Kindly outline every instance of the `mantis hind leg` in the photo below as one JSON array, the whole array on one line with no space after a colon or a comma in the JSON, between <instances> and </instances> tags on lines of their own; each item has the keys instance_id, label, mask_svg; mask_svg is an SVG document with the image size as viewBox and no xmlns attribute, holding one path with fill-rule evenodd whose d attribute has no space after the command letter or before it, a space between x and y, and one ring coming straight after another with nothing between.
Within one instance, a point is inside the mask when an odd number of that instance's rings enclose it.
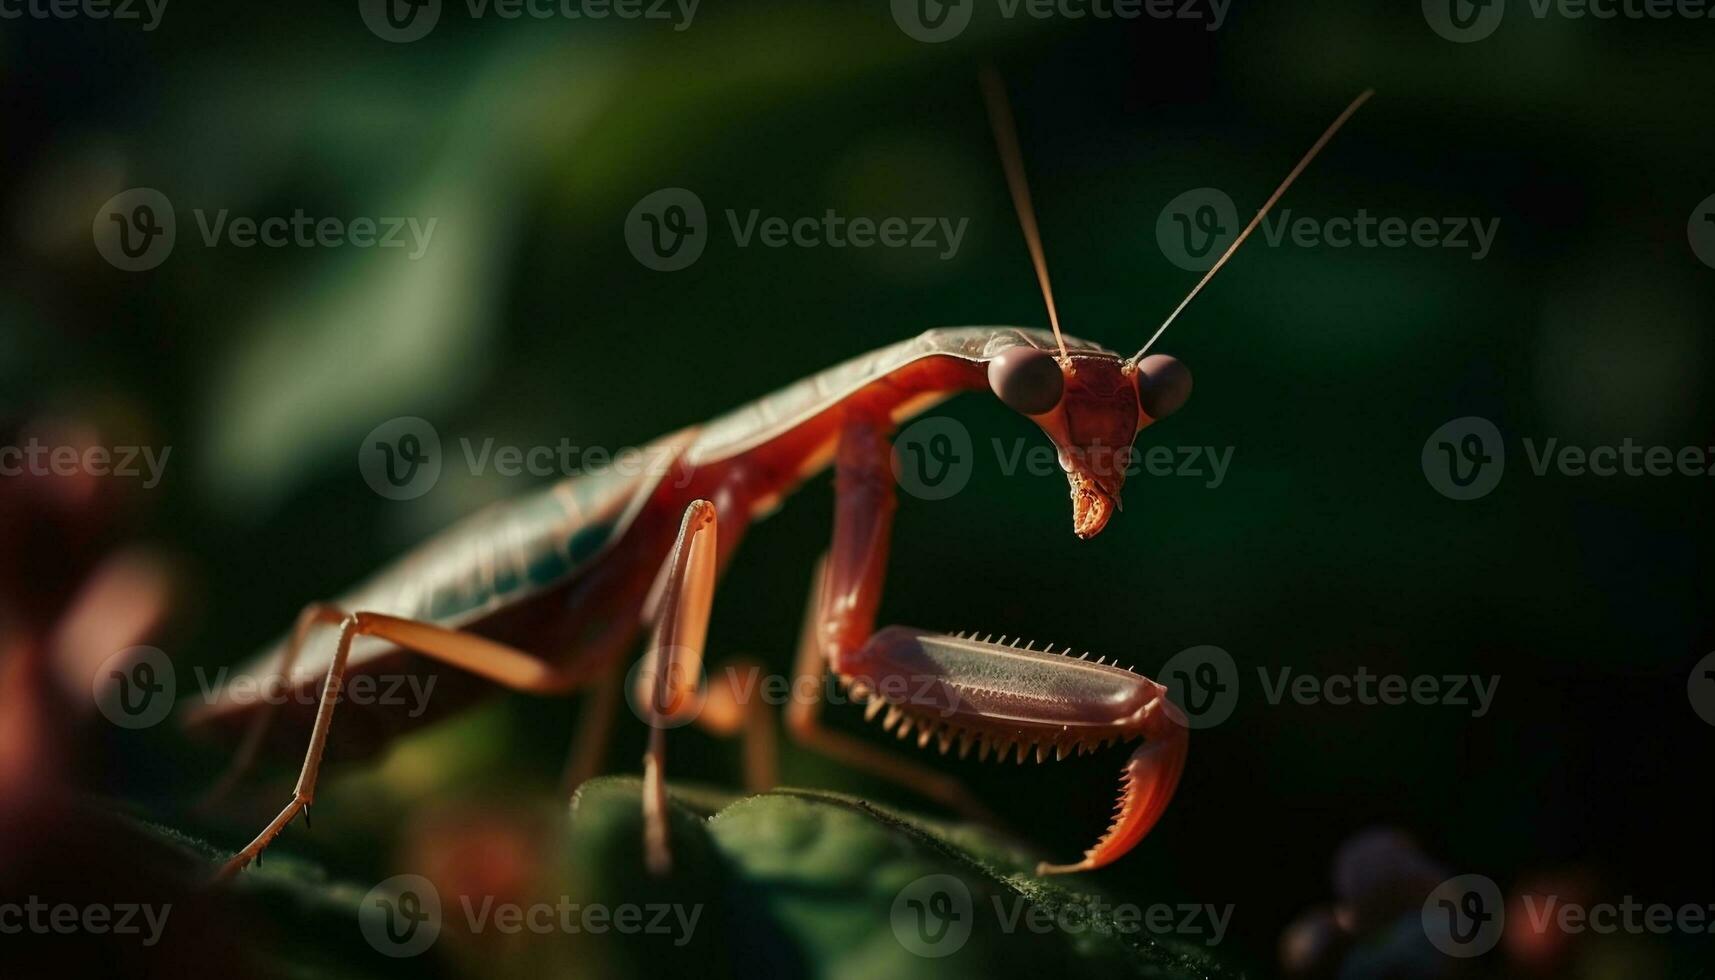
<instances>
[{"instance_id":1,"label":"mantis hind leg","mask_svg":"<svg viewBox=\"0 0 1715 980\"><path fill-rule=\"evenodd\" d=\"M255 763L265 737L281 707L279 701L272 701L259 708L233 758L224 772L196 803L194 810L206 811L226 797ZM338 623L346 615L334 606L324 603L310 603L300 613L285 646L275 675L282 684L286 682L311 631L317 625Z\"/></svg>"},{"instance_id":2,"label":"mantis hind leg","mask_svg":"<svg viewBox=\"0 0 1715 980\"><path fill-rule=\"evenodd\" d=\"M306 812L314 800L317 781L352 644L357 636L373 636L466 671L503 686L526 693L559 694L572 689L579 675L551 667L532 655L486 638L418 621L369 612L349 612L328 604L315 604L302 614L287 655L292 658L312 627L319 624L338 623L338 636L335 654L320 695L310 740L291 801L252 841L226 863L217 874L217 880L231 877L254 860L300 812ZM253 756L252 740L259 743L267 721L257 721L247 736L245 746ZM239 762L248 763L242 749Z\"/></svg>"},{"instance_id":3,"label":"mantis hind leg","mask_svg":"<svg viewBox=\"0 0 1715 980\"><path fill-rule=\"evenodd\" d=\"M613 729L623 678L620 663L615 663L594 680L586 696L562 779L563 789L569 794L601 772Z\"/></svg>"}]
</instances>

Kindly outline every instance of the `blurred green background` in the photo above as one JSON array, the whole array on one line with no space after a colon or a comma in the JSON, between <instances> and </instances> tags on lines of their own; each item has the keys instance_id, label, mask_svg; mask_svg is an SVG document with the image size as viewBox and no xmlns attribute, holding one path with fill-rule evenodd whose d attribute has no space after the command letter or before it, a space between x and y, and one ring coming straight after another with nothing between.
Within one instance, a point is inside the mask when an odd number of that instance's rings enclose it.
<instances>
[{"instance_id":1,"label":"blurred green background","mask_svg":"<svg viewBox=\"0 0 1715 980\"><path fill-rule=\"evenodd\" d=\"M1465 45L1441 39L1415 4L1235 2L1224 22L999 19L988 4L960 39L931 46L906 37L883 4L703 2L687 31L652 22L472 19L455 3L422 41L390 45L367 31L352 5L168 8L157 31L86 21L0 23L4 273L0 286L0 416L88 418L121 441L173 446L165 481L132 501L130 533L180 557L185 598L162 645L182 664L233 664L279 633L306 601L331 595L470 509L537 484L449 468L433 493L396 503L369 491L354 461L362 435L395 415L429 418L450 450L460 440L626 447L705 419L846 358L938 325L1045 322L974 78L991 61L1008 79L1065 328L1125 352L1140 344L1197 278L1167 261L1154 234L1162 206L1187 189L1213 185L1253 210L1336 111L1365 86L1378 93L1284 199L1294 214L1499 218L1493 251L1248 245L1157 346L1189 363L1197 392L1139 444L1234 447L1225 481L1135 477L1122 514L1092 543L1073 539L1061 477L1007 476L982 452L967 490L945 502L902 499L883 621L1021 635L1110 654L1149 673L1182 648L1211 643L1231 652L1248 684L1230 721L1196 735L1179 797L1152 838L1102 878L1118 895L1237 905L1227 955L1266 973L1283 924L1330 895L1328 856L1352 832L1379 822L1408 829L1449 866L1509 882L1540 869L1586 869L1607 895L1708 902L1712 885L1710 731L1686 703L1686 672L1712 647L1709 479L1532 476L1519 440L1708 446L1712 274L1687 244L1687 220L1714 188L1708 22L1537 19L1520 3L1491 38ZM511 696L410 742L380 767L333 773L317 806L317 832L282 844L361 879L391 874L390 823L425 800L552 798L578 707ZM751 533L716 600L709 661L745 654L787 670L808 571L830 532L831 492L823 477ZM1111 804L1114 756L1047 767L951 765L1047 855L1064 858L1094 839ZM950 261L924 250L735 247L723 211L969 217L964 244ZM435 216L433 248L416 262L399 250L204 247L192 212ZM1498 674L1496 708L1480 720L1455 707L1269 706L1253 682L1257 666L1305 673ZM218 771L219 752L115 729L91 766L104 792L170 810ZM678 273L648 270L625 249L622 224L636 201L663 186L694 190L718 225L703 258ZM1418 460L1431 431L1465 414L1491 418L1506 436L1511 465L1495 493L1459 503L1432 490ZM91 216L116 192L156 187L177 207L178 244L158 270L119 273L90 246ZM783 780L923 808L923 802L786 746ZM736 748L692 732L672 736L673 779L736 786ZM284 798L291 773L260 774L210 838L235 845ZM979 439L1037 438L1034 428L987 397L944 406ZM645 729L622 724L608 770L633 771Z\"/></svg>"}]
</instances>

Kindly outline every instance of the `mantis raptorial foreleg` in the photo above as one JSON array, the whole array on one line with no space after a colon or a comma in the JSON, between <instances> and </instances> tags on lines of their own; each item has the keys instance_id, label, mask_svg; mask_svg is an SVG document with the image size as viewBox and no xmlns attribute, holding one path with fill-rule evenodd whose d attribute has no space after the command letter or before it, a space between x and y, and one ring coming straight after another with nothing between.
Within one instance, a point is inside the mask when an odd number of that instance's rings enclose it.
<instances>
[{"instance_id":1,"label":"mantis raptorial foreleg","mask_svg":"<svg viewBox=\"0 0 1715 980\"><path fill-rule=\"evenodd\" d=\"M812 583L795 665L795 689L820 684L829 671L829 638L841 643L854 636L858 645L872 632L882 589L896 503L886 430L878 421L854 420L842 434L836 458L836 507L832 554L819 561ZM981 823L999 825L995 817L955 778L854 737L821 727L821 698L795 697L788 708L787 726L795 741L807 748L899 784Z\"/></svg>"},{"instance_id":2,"label":"mantis raptorial foreleg","mask_svg":"<svg viewBox=\"0 0 1715 980\"><path fill-rule=\"evenodd\" d=\"M833 544L819 589L813 641L833 673L873 719L885 709L882 727L902 738L915 732L919 748L935 742L944 754L957 743L961 756L974 750L1041 760L1092 751L1108 743L1144 740L1124 766L1114 819L1104 836L1075 864L1039 864L1039 874L1088 870L1110 863L1135 845L1159 819L1176 787L1186 757L1187 731L1183 716L1167 701L1164 687L1116 665L966 636L951 636L896 626L875 630L895 501L884 425L858 417L843 429L836 458L837 509ZM890 775L954 806L964 792L935 773L877 759L873 749L841 745L834 751L846 760ZM814 709L794 706L793 731L813 743L839 745L816 727ZM808 667L801 652L800 672Z\"/></svg>"}]
</instances>

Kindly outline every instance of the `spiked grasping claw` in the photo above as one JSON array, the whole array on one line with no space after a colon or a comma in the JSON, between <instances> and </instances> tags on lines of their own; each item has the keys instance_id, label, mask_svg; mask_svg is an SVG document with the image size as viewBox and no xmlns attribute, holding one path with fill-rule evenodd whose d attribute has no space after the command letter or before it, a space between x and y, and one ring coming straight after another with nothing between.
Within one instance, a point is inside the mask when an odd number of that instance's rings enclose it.
<instances>
[{"instance_id":1,"label":"spiked grasping claw","mask_svg":"<svg viewBox=\"0 0 1715 980\"><path fill-rule=\"evenodd\" d=\"M1188 745L1188 730L1183 715L1175 705L1163 698L1158 712L1160 737L1152 737L1135 751L1122 771L1120 796L1113 822L1097 844L1085 852L1083 860L1073 864L1057 865L1044 862L1036 867L1039 875L1088 871L1112 863L1143 839L1163 814L1174 793L1185 763Z\"/></svg>"},{"instance_id":2,"label":"spiked grasping claw","mask_svg":"<svg viewBox=\"0 0 1715 980\"><path fill-rule=\"evenodd\" d=\"M882 728L902 739L915 731L920 748L934 740L944 755L956 743L962 759L974 748L982 760L993 750L1001 762L1014 755L1019 763L1032 756L1039 762L1094 751L1106 745L1145 739L1124 766L1114 822L1076 864L1040 864L1038 874L1091 870L1113 862L1141 841L1165 811L1179 780L1187 754L1188 730L1183 714L1167 698L1164 686L1113 663L1077 656L971 636L938 634L896 626L878 630L862 648L836 665L837 674L856 699L866 702L866 719L881 717Z\"/></svg>"}]
</instances>

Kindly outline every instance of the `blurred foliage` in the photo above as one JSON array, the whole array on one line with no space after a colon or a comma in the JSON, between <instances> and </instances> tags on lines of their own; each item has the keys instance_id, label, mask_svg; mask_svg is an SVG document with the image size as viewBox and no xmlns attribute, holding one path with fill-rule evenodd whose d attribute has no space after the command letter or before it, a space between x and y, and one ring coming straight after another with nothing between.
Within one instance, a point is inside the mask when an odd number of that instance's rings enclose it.
<instances>
[{"instance_id":1,"label":"blurred foliage","mask_svg":"<svg viewBox=\"0 0 1715 980\"><path fill-rule=\"evenodd\" d=\"M1009 80L1062 315L1072 333L1128 350L1195 280L1162 258L1153 233L1161 206L1188 187L1224 187L1242 212L1258 203L1334 111L1364 86L1379 93L1284 200L1295 213L1498 216L1496 249L1480 262L1457 250L1247 247L1161 343L1197 372L1196 396L1144 444L1234 446L1227 480L1137 479L1125 514L1087 545L1070 538L1063 482L981 466L958 498L901 505L885 620L1028 636L1118 655L1146 672L1186 646L1220 644L1249 671L1499 674L1497 709L1482 720L1442 707L1271 706L1249 688L1230 722L1198 734L1179 797L1150 842L1100 879L1116 895L1236 905L1230 958L1267 964L1283 923L1327 894L1326 857L1351 830L1380 820L1411 827L1450 862L1503 877L1573 863L1592 867L1612 892L1707 900L1712 789L1695 774L1711 733L1685 708L1685 670L1715 644L1707 481L1532 477L1520 458L1490 497L1460 504L1434 494L1418 469L1423 439L1449 417L1483 414L1513 437L1708 444L1711 276L1686 246L1686 216L1711 191L1707 42L1697 24L1531 18L1517 11L1485 42L1452 46L1427 31L1417 4L1236 2L1220 32L1195 23L1001 22L986 13L954 44L911 43L879 3L703 4L690 31L634 23L469 21L456 6L425 41L387 45L366 32L350 7L172 9L150 35L90 22L0 23L0 74L7 111L0 218L0 416L75 416L121 441L175 446L167 480L133 500L130 532L181 557L186 597L163 644L187 668L234 664L280 632L304 602L333 594L452 519L537 482L449 469L434 493L403 504L374 496L352 462L363 433L399 414L430 418L445 442L627 446L704 419L849 356L937 325L1044 321L972 78L991 59ZM505 697L465 718L406 740L376 765L329 772L315 836L282 841L345 880L378 878L410 866L401 836L428 801L475 798L533 809L552 799L577 708ZM632 203L666 185L695 189L711 212L969 215L971 228L957 257L713 245L693 268L663 275L632 261L620 233ZM710 662L745 653L786 670L808 570L827 538L831 495L819 480L750 534L716 601ZM290 773L259 774L216 824L177 813L225 759L164 729L93 734L81 778L231 847L283 803ZM959 774L1045 849L1084 845L1103 825L1112 772L1105 758L1034 769L959 766ZM435 249L416 263L380 250L204 248L195 209L251 214L435 216ZM116 273L89 246L90 215L116 191L158 187L178 206L178 249L150 274ZM785 782L916 804L896 789L787 748ZM735 784L734 748L690 733L673 737L672 776ZM1026 422L975 397L945 407L979 439L1037 438ZM623 726L609 768L634 770L643 726Z\"/></svg>"},{"instance_id":2,"label":"blurred foliage","mask_svg":"<svg viewBox=\"0 0 1715 980\"><path fill-rule=\"evenodd\" d=\"M1144 919L1116 918L1112 897L1030 874L1035 861L988 832L925 820L836 794L783 791L736 799L706 790L674 790L669 804L675 868L666 877L642 869L641 783L635 777L605 777L586 784L573 799L569 818L541 812L502 818L474 808L438 820L438 831L417 837L419 866L435 896L427 947L407 957L388 959L389 944L367 945L355 927L367 903L392 897L386 885L353 881L288 852L249 869L227 886L210 889L207 879L225 856L219 848L153 823L82 816L69 825L127 848L181 917L215 918L225 933L209 953L236 960L226 967L259 976L677 976L976 977L1036 974L1075 965L1080 975L1184 980L1236 976L1218 967L1207 950L1182 937L1151 935ZM929 888L964 890L955 930L920 943L935 956L918 955L906 945L918 920L901 902L930 876ZM194 946L181 941L127 956L136 975L171 975L195 958ZM68 939L34 939L17 966L34 966ZM592 904L614 917L633 907L641 913L629 927L581 915ZM519 923L502 927L499 909L523 910ZM86 883L84 898L101 892Z\"/></svg>"}]
</instances>

